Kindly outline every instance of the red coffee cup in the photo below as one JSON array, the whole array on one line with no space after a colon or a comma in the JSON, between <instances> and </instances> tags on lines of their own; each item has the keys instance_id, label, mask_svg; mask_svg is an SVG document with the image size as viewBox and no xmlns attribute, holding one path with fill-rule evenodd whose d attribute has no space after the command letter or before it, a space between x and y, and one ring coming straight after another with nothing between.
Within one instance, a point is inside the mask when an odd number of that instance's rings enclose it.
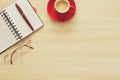
<instances>
[{"instance_id":1,"label":"red coffee cup","mask_svg":"<svg viewBox=\"0 0 120 80\"><path fill-rule=\"evenodd\" d=\"M51 17L55 20L63 22L64 21L66 21L70 19L74 16L76 10L76 6L74 2L74 0L49 0L48 6L47 9L48 7L48 12L50 16Z\"/></svg>"},{"instance_id":2,"label":"red coffee cup","mask_svg":"<svg viewBox=\"0 0 120 80\"><path fill-rule=\"evenodd\" d=\"M70 13L68 13L70 8L70 4L68 0L56 0L54 4L54 7L57 13L58 17L58 18L62 19L66 17L68 17L66 16Z\"/></svg>"}]
</instances>

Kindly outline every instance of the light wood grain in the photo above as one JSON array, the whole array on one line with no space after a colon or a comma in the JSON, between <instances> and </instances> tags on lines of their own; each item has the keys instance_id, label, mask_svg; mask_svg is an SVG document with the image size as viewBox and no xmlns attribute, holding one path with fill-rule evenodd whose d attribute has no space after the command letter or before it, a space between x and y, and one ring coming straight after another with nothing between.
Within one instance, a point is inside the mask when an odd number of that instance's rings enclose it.
<instances>
[{"instance_id":1,"label":"light wood grain","mask_svg":"<svg viewBox=\"0 0 120 80\"><path fill-rule=\"evenodd\" d=\"M1 56L0 54L0 80L120 80L120 0L75 0L77 7L77 11L75 16L71 20L64 23L57 22L52 20L48 15L46 7L49 0L30 0L31 3L37 7L40 16L45 25L42 29L33 34L9 49L9 50L5 51ZM35 48L32 50L25 48L24 47L22 51L18 51L14 57L13 64L14 65L10 65L9 60L9 58L5 59L6 60L3 59L6 54L10 54L13 50L27 42L28 40L32 41L31 45ZM0 0L0 9L2 9L7 6L15 0ZM21 53L22 55L19 54Z\"/></svg>"}]
</instances>

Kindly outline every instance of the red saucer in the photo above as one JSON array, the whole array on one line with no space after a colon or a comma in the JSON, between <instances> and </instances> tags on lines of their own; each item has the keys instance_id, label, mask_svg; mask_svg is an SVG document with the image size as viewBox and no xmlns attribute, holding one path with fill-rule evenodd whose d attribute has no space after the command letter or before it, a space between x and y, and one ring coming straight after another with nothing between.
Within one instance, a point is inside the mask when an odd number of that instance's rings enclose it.
<instances>
[{"instance_id":1,"label":"red saucer","mask_svg":"<svg viewBox=\"0 0 120 80\"><path fill-rule=\"evenodd\" d=\"M66 16L62 17L58 17L59 14L55 9L54 5L56 0L49 0L47 8L49 14L51 18L57 21L64 22L62 21L66 21L72 18L74 15L76 11L76 5L74 1L75 0L68 0L70 4L70 8L69 11L68 11Z\"/></svg>"}]
</instances>

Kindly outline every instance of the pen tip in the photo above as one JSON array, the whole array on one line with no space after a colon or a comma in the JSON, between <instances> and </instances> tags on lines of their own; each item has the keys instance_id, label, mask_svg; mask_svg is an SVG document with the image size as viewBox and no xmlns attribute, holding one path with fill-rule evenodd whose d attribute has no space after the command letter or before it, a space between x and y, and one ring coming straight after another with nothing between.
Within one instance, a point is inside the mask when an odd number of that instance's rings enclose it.
<instances>
[{"instance_id":1,"label":"pen tip","mask_svg":"<svg viewBox=\"0 0 120 80\"><path fill-rule=\"evenodd\" d=\"M19 4L15 3L16 6L19 6L17 5Z\"/></svg>"}]
</instances>

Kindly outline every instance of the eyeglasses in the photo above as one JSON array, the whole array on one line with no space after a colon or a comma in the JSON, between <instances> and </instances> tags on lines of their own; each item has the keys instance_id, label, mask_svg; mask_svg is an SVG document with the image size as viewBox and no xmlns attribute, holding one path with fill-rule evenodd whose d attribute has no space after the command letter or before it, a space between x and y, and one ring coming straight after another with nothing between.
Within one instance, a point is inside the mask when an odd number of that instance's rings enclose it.
<instances>
[{"instance_id":1,"label":"eyeglasses","mask_svg":"<svg viewBox=\"0 0 120 80\"><path fill-rule=\"evenodd\" d=\"M15 53L17 53L18 50L22 50L22 48L26 47L30 49L35 49L33 47L29 45L31 42L31 40L28 41L28 42L21 46L20 46L13 51L11 51L13 52L4 56L4 61L9 55L10 57L10 64L13 64L13 57Z\"/></svg>"}]
</instances>

